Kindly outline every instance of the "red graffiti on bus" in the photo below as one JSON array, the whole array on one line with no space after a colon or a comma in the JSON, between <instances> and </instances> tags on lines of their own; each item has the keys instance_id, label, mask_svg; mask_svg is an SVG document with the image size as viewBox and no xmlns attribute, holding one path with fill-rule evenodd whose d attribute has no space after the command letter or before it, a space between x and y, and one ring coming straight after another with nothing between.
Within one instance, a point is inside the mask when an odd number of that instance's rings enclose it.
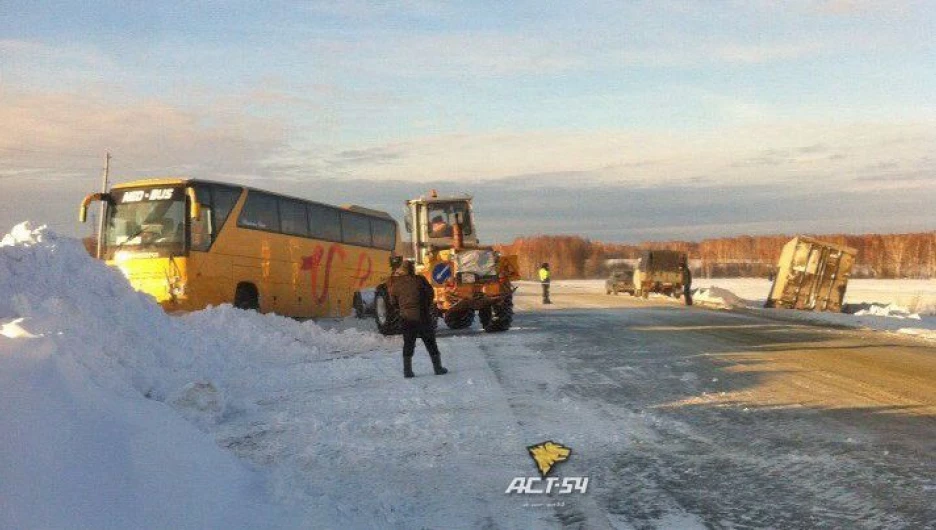
<instances>
[{"instance_id":1,"label":"red graffiti on bus","mask_svg":"<svg viewBox=\"0 0 936 530\"><path fill-rule=\"evenodd\" d=\"M354 278L358 280L357 287L358 289L363 288L372 274L372 261L369 255L363 252L361 252L359 256L356 273Z\"/></svg>"},{"instance_id":2,"label":"red graffiti on bus","mask_svg":"<svg viewBox=\"0 0 936 530\"><path fill-rule=\"evenodd\" d=\"M327 249L322 245L317 245L311 255L302 257L301 270L308 270L310 274L312 297L316 304L322 304L327 300L329 292L334 261L337 256L343 264L347 262L347 254L344 248L337 243L329 244ZM356 281L356 288L362 288L372 276L372 260L365 252L361 252L358 258L356 273L350 278ZM323 282L320 292L319 288L319 272L324 260Z\"/></svg>"},{"instance_id":3,"label":"red graffiti on bus","mask_svg":"<svg viewBox=\"0 0 936 530\"><path fill-rule=\"evenodd\" d=\"M322 245L318 245L310 256L306 256L302 258L302 270L310 270L311 292L314 301L318 304L324 303L327 299L330 286L331 276L331 271L336 253L343 262L346 257L346 253L342 247L337 244L331 244L326 252L325 248ZM320 294L318 286L318 275L320 266L324 258L325 263L323 284Z\"/></svg>"}]
</instances>

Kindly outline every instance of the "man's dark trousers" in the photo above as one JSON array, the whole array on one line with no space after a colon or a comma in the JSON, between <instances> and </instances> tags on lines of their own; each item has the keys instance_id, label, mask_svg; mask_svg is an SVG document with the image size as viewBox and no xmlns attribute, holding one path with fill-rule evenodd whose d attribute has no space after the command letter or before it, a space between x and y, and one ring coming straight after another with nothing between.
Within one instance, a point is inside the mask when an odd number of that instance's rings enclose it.
<instances>
[{"instance_id":1,"label":"man's dark trousers","mask_svg":"<svg viewBox=\"0 0 936 530\"><path fill-rule=\"evenodd\" d=\"M550 283L546 282L542 282L542 291L543 301L542 303L546 304L550 304L551 302L549 296Z\"/></svg>"},{"instance_id":2,"label":"man's dark trousers","mask_svg":"<svg viewBox=\"0 0 936 530\"><path fill-rule=\"evenodd\" d=\"M434 364L436 359L440 358L440 352L437 346L434 330L428 325L416 322L402 321L402 329L404 342L403 351L404 358L412 358L414 354L417 338L422 340Z\"/></svg>"},{"instance_id":3,"label":"man's dark trousers","mask_svg":"<svg viewBox=\"0 0 936 530\"><path fill-rule=\"evenodd\" d=\"M686 265L682 270L682 279L685 303L688 307L694 304L692 299L691 292L692 276L691 271Z\"/></svg>"}]
</instances>

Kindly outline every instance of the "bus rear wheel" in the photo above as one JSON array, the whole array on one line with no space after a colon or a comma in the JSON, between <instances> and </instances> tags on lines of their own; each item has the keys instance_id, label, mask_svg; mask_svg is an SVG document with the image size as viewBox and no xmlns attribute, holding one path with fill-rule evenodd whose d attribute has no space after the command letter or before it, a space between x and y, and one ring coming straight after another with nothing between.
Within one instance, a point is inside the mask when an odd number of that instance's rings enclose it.
<instances>
[{"instance_id":1,"label":"bus rear wheel","mask_svg":"<svg viewBox=\"0 0 936 530\"><path fill-rule=\"evenodd\" d=\"M259 311L259 294L256 287L252 284L248 283L241 283L236 287L233 305L237 308L245 310L250 310Z\"/></svg>"},{"instance_id":2,"label":"bus rear wheel","mask_svg":"<svg viewBox=\"0 0 936 530\"><path fill-rule=\"evenodd\" d=\"M357 319L361 319L365 318L366 314L366 309L361 295L359 292L355 292L353 296L353 300L352 304L354 312L354 314Z\"/></svg>"}]
</instances>

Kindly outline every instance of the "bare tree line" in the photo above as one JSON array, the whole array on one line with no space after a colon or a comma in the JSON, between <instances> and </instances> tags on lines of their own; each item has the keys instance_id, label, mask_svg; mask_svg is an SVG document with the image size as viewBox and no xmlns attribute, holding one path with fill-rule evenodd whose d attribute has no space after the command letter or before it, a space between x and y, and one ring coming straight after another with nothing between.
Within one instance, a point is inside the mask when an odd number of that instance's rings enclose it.
<instances>
[{"instance_id":1,"label":"bare tree line","mask_svg":"<svg viewBox=\"0 0 936 530\"><path fill-rule=\"evenodd\" d=\"M542 262L550 262L554 278L603 278L608 272L605 262L610 258L636 259L644 248L658 248L686 251L697 266L697 273L703 277L766 277L775 266L783 246L793 235L745 236L709 239L698 242L678 241L646 242L635 245L597 242L579 236L559 235L538 235L516 239L511 243L497 247L502 253L518 255L521 273L531 279ZM925 279L936 278L936 231L931 232L899 234L803 234L824 241L848 246L857 250L857 260L852 277L867 278L910 278Z\"/></svg>"}]
</instances>

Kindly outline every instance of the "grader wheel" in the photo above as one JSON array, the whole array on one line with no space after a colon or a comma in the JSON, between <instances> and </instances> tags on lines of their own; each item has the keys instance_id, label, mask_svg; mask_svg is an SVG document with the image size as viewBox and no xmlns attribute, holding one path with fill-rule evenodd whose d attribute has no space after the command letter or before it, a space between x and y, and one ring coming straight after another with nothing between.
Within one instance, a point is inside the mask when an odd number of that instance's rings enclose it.
<instances>
[{"instance_id":1,"label":"grader wheel","mask_svg":"<svg viewBox=\"0 0 936 530\"><path fill-rule=\"evenodd\" d=\"M487 332L500 332L508 330L511 326L513 317L513 306L512 297L508 297L501 303L480 310L479 315L483 329Z\"/></svg>"},{"instance_id":2,"label":"grader wheel","mask_svg":"<svg viewBox=\"0 0 936 530\"><path fill-rule=\"evenodd\" d=\"M379 332L384 335L396 335L402 333L400 316L398 308L392 302L385 284L377 287L375 294L375 319Z\"/></svg>"},{"instance_id":3,"label":"grader wheel","mask_svg":"<svg viewBox=\"0 0 936 530\"><path fill-rule=\"evenodd\" d=\"M443 318L449 329L462 329L470 327L474 323L475 313L472 309L467 311L462 311L454 313L446 313Z\"/></svg>"}]
</instances>

